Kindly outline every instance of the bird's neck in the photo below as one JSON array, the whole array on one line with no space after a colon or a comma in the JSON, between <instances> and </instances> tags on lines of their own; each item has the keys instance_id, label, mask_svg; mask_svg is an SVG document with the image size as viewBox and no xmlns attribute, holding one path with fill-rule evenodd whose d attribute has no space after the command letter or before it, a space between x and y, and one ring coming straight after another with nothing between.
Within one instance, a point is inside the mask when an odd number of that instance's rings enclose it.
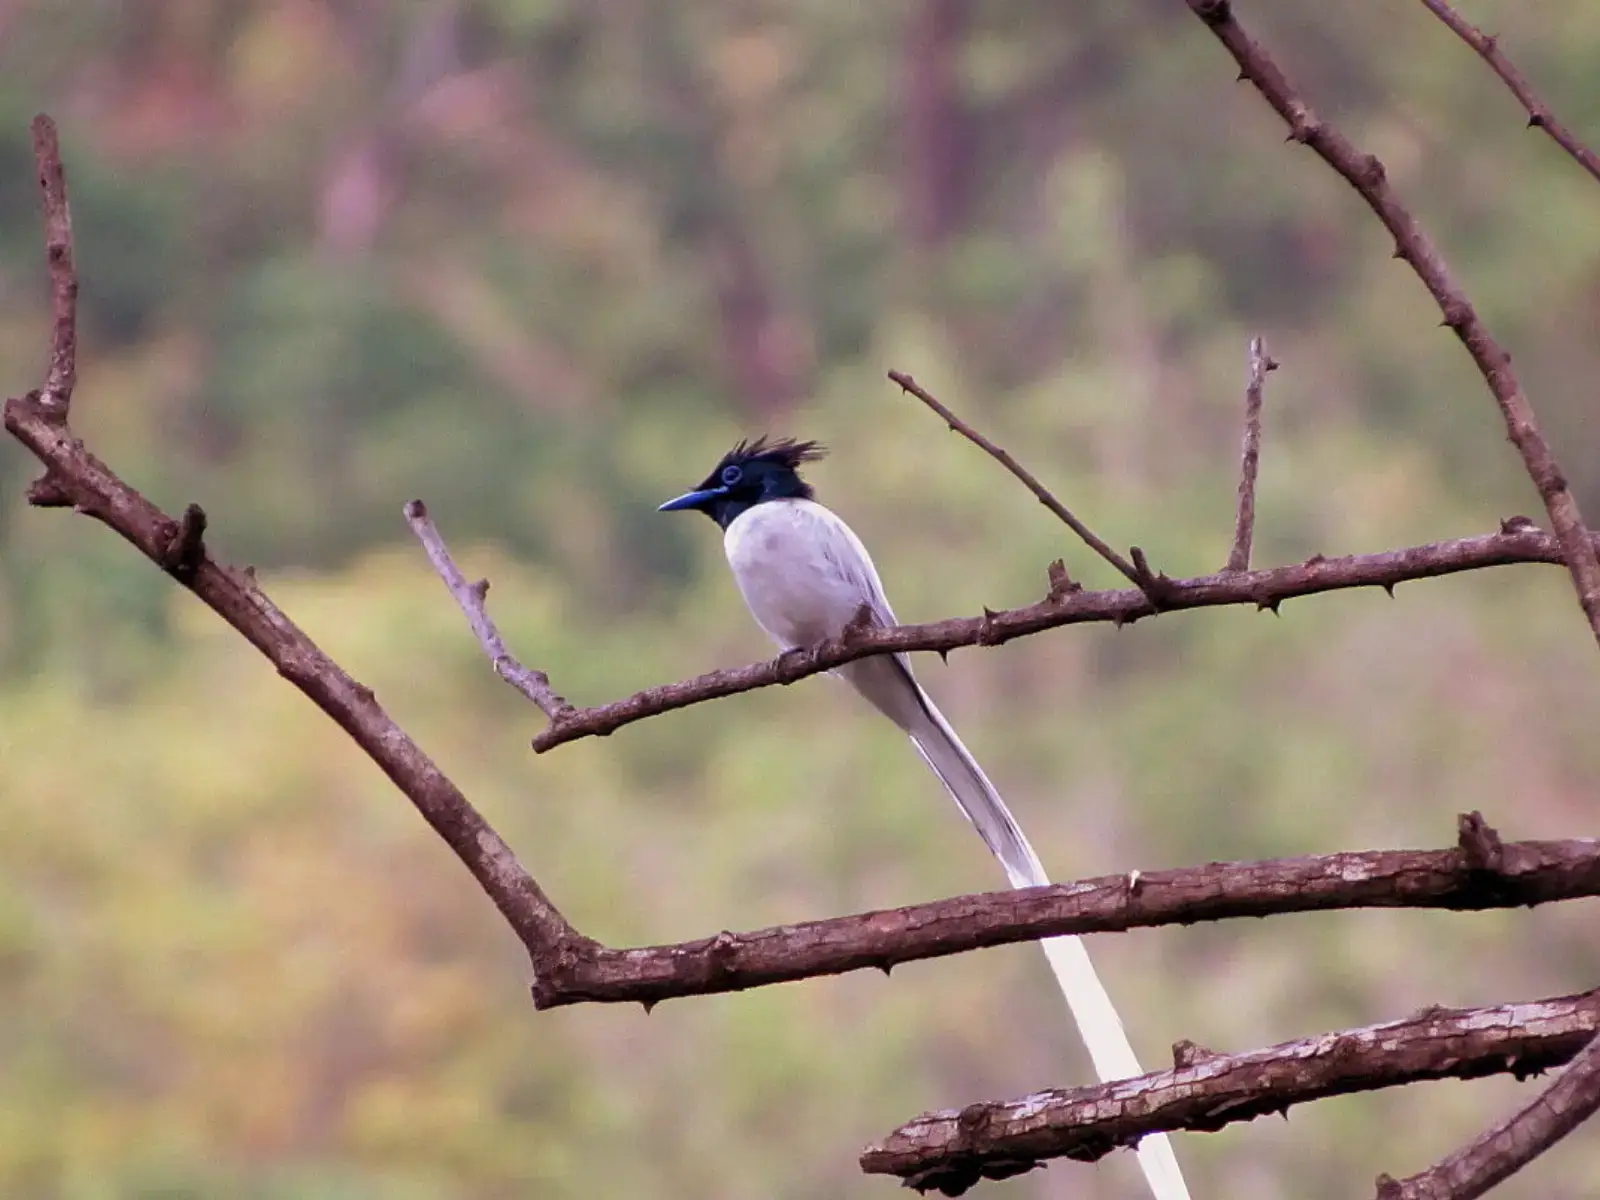
<instances>
[{"instance_id":1,"label":"bird's neck","mask_svg":"<svg viewBox=\"0 0 1600 1200\"><path fill-rule=\"evenodd\" d=\"M726 497L719 502L712 515L722 529L726 532L737 519L748 514L758 513L763 509L775 506L793 504L804 497L794 496L779 496L777 497L764 497L754 500L731 497Z\"/></svg>"}]
</instances>

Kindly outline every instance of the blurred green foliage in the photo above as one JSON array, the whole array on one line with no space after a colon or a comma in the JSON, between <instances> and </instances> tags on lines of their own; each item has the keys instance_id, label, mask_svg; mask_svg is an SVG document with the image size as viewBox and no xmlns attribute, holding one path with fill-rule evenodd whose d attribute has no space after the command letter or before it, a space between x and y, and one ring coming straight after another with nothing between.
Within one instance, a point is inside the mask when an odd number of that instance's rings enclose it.
<instances>
[{"instance_id":1,"label":"blurred green foliage","mask_svg":"<svg viewBox=\"0 0 1600 1200\"><path fill-rule=\"evenodd\" d=\"M903 620L1032 601L1056 555L1091 585L1109 576L995 468L886 383L899 366L1016 450L1104 535L1177 574L1212 570L1227 552L1247 336L1261 332L1285 367L1270 380L1256 560L1269 563L1484 531L1513 511L1541 515L1480 381L1357 197L1282 131L1183 5L940 0L892 5L683 5L565 0L24 0L0 6L0 348L13 392L39 379L48 318L26 121L46 109L63 128L84 284L79 432L166 508L205 504L217 553L258 566L275 599L376 694L501 828L581 929L614 943L667 940L998 886L999 874L903 742L823 680L717 703L534 758L537 715L494 679L399 518L404 500L424 496L520 653L582 702L763 654L705 522L654 514L738 436L771 430L821 438L836 450L813 478L871 545ZM101 528L23 505L32 462L7 441L0 464L0 1195L23 1197L423 1198L888 1195L854 1168L857 1146L921 1110L1088 1079L1087 1064L1032 947L639 1011L530 1011L521 955L491 908L378 772L227 629ZM1051 634L922 670L1060 877L1227 858L1447 842L1456 812L1479 807L1510 837L1592 834L1596 685L1589 640L1560 571L1530 568L1291 603L1279 617L1229 610ZM1592 381L1600 371L1600 194L1421 6L1293 4L1243 13L1321 110L1385 160L1509 349L1589 513L1600 511ZM1578 906L1499 915L1341 914L1097 938L1094 951L1148 1063L1179 1036L1234 1049L1443 1004L1487 1002L1592 986L1600 957ZM1443 1155L1533 1086L1494 1081L1348 1099L1179 1146L1198 1195L1350 1196ZM1600 8L1575 2L1472 7L1571 125L1600 136ZM1600 1190L1594 1136L1580 1133L1499 1194L1575 1198ZM993 1196L1139 1196L1131 1158L993 1185Z\"/></svg>"}]
</instances>

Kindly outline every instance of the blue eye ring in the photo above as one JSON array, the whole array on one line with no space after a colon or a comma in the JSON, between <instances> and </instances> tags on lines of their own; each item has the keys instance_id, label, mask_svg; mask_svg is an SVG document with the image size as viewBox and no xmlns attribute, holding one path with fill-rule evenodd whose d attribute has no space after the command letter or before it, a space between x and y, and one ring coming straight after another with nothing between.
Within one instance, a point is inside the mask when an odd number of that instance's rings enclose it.
<instances>
[{"instance_id":1,"label":"blue eye ring","mask_svg":"<svg viewBox=\"0 0 1600 1200\"><path fill-rule=\"evenodd\" d=\"M739 465L731 464L722 469L719 477L722 484L729 487L736 486L742 481L744 474L743 470Z\"/></svg>"}]
</instances>

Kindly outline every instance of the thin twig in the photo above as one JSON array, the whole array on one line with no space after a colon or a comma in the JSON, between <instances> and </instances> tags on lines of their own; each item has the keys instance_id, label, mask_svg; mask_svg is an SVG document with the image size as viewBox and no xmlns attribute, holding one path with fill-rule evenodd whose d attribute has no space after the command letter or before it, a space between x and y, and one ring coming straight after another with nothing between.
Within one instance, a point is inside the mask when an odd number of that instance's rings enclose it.
<instances>
[{"instance_id":1,"label":"thin twig","mask_svg":"<svg viewBox=\"0 0 1600 1200\"><path fill-rule=\"evenodd\" d=\"M1043 938L1292 913L1374 908L1421 908L1454 911L1527 906L1600 894L1600 840L1504 843L1498 870L1482 869L1464 849L1379 851L1202 866L1140 873L1132 885L1126 873L1042 888L973 895L741 933L727 931L691 942L624 949L598 948L566 970L541 976L534 993L539 1008L590 1002L654 1004L664 999L734 991L872 968L885 971L903 963Z\"/></svg>"},{"instance_id":2,"label":"thin twig","mask_svg":"<svg viewBox=\"0 0 1600 1200\"><path fill-rule=\"evenodd\" d=\"M56 126L49 116L40 113L32 122L33 147L44 209L48 269L51 282L53 326L51 356L41 399L44 411L62 422L67 419L76 381L76 302L78 282L74 258L72 223Z\"/></svg>"},{"instance_id":3,"label":"thin twig","mask_svg":"<svg viewBox=\"0 0 1600 1200\"><path fill-rule=\"evenodd\" d=\"M1377 1200L1474 1200L1522 1168L1600 1110L1600 1037L1591 1036L1586 1046L1572 1059L1557 1079L1528 1104L1428 1170L1398 1182L1384 1175L1378 1181Z\"/></svg>"},{"instance_id":4,"label":"thin twig","mask_svg":"<svg viewBox=\"0 0 1600 1200\"><path fill-rule=\"evenodd\" d=\"M1092 1162L1155 1131L1209 1132L1323 1098L1432 1080L1473 1078L1509 1073L1523 1077L1574 1059L1600 1028L1599 990L1580 995L1476 1009L1428 1009L1406 1020L1330 1033L1238 1055L1188 1054L1184 1065L1128 1080L1082 1088L1047 1091L1014 1100L924 1114L865 1150L859 1160L865 1173L899 1175L908 1186L956 1197L984 1178L1005 1178L1059 1157ZM1406 1200L1458 1200L1464 1192L1415 1193Z\"/></svg>"},{"instance_id":5,"label":"thin twig","mask_svg":"<svg viewBox=\"0 0 1600 1200\"><path fill-rule=\"evenodd\" d=\"M405 518L424 548L434 569L456 600L496 674L534 703L557 725L574 707L554 690L544 672L523 665L511 655L486 609L486 597L489 587L487 579L470 584L455 563L421 499L408 502L404 507Z\"/></svg>"},{"instance_id":6,"label":"thin twig","mask_svg":"<svg viewBox=\"0 0 1600 1200\"><path fill-rule=\"evenodd\" d=\"M1509 438L1516 447L1548 513L1583 610L1596 640L1600 642L1600 561L1580 511L1505 352L1488 331L1439 252L1387 180L1385 168L1376 156L1358 150L1334 125L1314 113L1259 42L1246 33L1235 18L1229 0L1185 0L1191 9L1223 44L1238 64L1242 78L1251 82L1289 127L1291 139L1311 148L1361 195L1396 240L1395 256L1408 262L1440 307L1446 325L1455 332L1479 368L1500 409Z\"/></svg>"},{"instance_id":7,"label":"thin twig","mask_svg":"<svg viewBox=\"0 0 1600 1200\"><path fill-rule=\"evenodd\" d=\"M1090 530L1024 467L1011 455L965 422L906 373L893 370L888 373L888 378L926 405L945 421L948 427L986 452L1029 489L1039 502L1061 520L1103 559L1136 585L1140 586L1140 575L1132 564Z\"/></svg>"},{"instance_id":8,"label":"thin twig","mask_svg":"<svg viewBox=\"0 0 1600 1200\"><path fill-rule=\"evenodd\" d=\"M1251 339L1249 346L1249 372L1245 395L1245 414L1241 458L1241 475L1237 496L1237 507L1234 540L1225 568L1225 573L1240 573L1249 569L1255 518L1255 493L1259 464L1262 402L1266 374L1279 366L1267 353L1264 341L1260 336Z\"/></svg>"},{"instance_id":9,"label":"thin twig","mask_svg":"<svg viewBox=\"0 0 1600 1200\"><path fill-rule=\"evenodd\" d=\"M540 753L585 737L608 735L625 726L660 714L768 686L789 684L862 657L887 652L947 651L970 646L998 644L1063 626L1106 622L1121 626L1144 618L1157 611L1146 593L1138 590L1091 591L1052 584L1051 593L1034 605L923 624L861 630L820 644L814 649L646 689L610 703L575 709L532 739ZM1434 543L1369 555L1329 558L1318 555L1300 564L1263 570L1180 579L1158 578L1162 611L1243 604L1274 612L1285 600L1343 589L1378 587L1391 591L1400 583L1497 566L1528 563L1561 564L1563 552L1554 539L1521 517L1508 519L1498 534Z\"/></svg>"},{"instance_id":10,"label":"thin twig","mask_svg":"<svg viewBox=\"0 0 1600 1200\"><path fill-rule=\"evenodd\" d=\"M1444 0L1422 0L1425 6L1482 57L1507 86L1529 115L1528 127L1542 129L1595 179L1600 181L1600 158L1563 125L1499 48L1497 37L1485 34L1464 18Z\"/></svg>"}]
</instances>

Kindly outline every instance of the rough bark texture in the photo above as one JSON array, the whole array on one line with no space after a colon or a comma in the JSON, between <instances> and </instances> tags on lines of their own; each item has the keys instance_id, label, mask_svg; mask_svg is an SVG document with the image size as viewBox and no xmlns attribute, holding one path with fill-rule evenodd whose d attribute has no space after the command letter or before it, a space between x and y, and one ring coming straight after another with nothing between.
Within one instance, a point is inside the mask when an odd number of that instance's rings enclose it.
<instances>
[{"instance_id":1,"label":"rough bark texture","mask_svg":"<svg viewBox=\"0 0 1600 1200\"><path fill-rule=\"evenodd\" d=\"M1520 1169L1600 1109L1600 1037L1594 1037L1570 1063L1559 1078L1527 1105L1428 1170L1398 1182L1385 1175L1378 1180L1378 1200L1474 1200Z\"/></svg>"},{"instance_id":2,"label":"rough bark texture","mask_svg":"<svg viewBox=\"0 0 1600 1200\"><path fill-rule=\"evenodd\" d=\"M560 971L541 975L533 994L541 1008L586 1001L637 1001L648 1005L672 997L730 991L867 968L887 970L900 963L1061 934L1082 934L1271 914L1374 907L1412 907L1459 910L1528 905L1600 893L1600 840L1501 844L1490 829L1463 817L1462 845L1454 850L1368 852L1253 862L1215 863L1193 868L1101 878L1051 887L965 896L930 903L714 937L675 945L619 950L599 947L566 961Z\"/></svg>"},{"instance_id":3,"label":"rough bark texture","mask_svg":"<svg viewBox=\"0 0 1600 1200\"><path fill-rule=\"evenodd\" d=\"M1145 591L1136 588L1096 591L1057 587L1036 605L885 629L858 629L805 650L747 666L717 670L686 680L652 687L611 703L575 709L556 720L532 740L540 753L585 737L608 735L629 724L673 710L767 686L787 685L870 654L909 651L948 651L968 646L994 645L1063 626L1090 623L1128 624L1157 613ZM1271 569L1162 580L1161 611L1247 604L1272 611L1289 599L1344 589L1375 587L1390 590L1405 582L1504 565L1563 562L1561 545L1525 518L1509 518L1498 533L1427 544L1373 554L1333 558L1316 556L1303 563Z\"/></svg>"},{"instance_id":4,"label":"rough bark texture","mask_svg":"<svg viewBox=\"0 0 1600 1200\"><path fill-rule=\"evenodd\" d=\"M1180 1061L1173 1069L1095 1087L1042 1092L1014 1100L924 1114L863 1151L860 1164L867 1173L899 1175L908 1186L956 1197L984 1178L1002 1178L1034 1168L1053 1156L1092 1162L1157 1130L1209 1132L1321 1098L1429 1080L1513 1073L1522 1078L1568 1061L1589 1043L1600 1026L1600 991L1542 1001L1466 1010L1431 1009L1402 1021L1326 1034L1238 1055L1217 1055L1191 1047L1174 1048Z\"/></svg>"}]
</instances>

